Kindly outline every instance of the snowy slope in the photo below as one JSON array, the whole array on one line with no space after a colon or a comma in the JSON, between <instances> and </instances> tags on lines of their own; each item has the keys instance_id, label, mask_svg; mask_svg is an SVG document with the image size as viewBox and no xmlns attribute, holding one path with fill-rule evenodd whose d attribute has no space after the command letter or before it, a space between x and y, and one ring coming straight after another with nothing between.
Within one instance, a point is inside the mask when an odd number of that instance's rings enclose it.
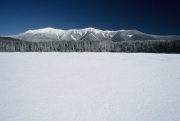
<instances>
[{"instance_id":1,"label":"snowy slope","mask_svg":"<svg viewBox=\"0 0 180 121\"><path fill-rule=\"evenodd\" d=\"M54 41L71 40L98 40L110 40L110 38L117 32L113 31L104 31L92 28L93 27L82 29L77 30L79 29L62 30L55 29L48 27L50 28L46 28L37 30L28 30L27 32L16 35L11 36L11 37L16 38L23 40L36 42L45 41Z\"/></svg>"},{"instance_id":2,"label":"snowy slope","mask_svg":"<svg viewBox=\"0 0 180 121\"><path fill-rule=\"evenodd\" d=\"M126 40L130 41L137 40L157 40L155 38L150 35L140 32L136 30L128 30L124 31L120 31L115 34L112 39L114 41L122 41Z\"/></svg>"},{"instance_id":3,"label":"snowy slope","mask_svg":"<svg viewBox=\"0 0 180 121\"><path fill-rule=\"evenodd\" d=\"M175 54L146 54L140 53L136 54L116 53L0 53L0 121L179 121L180 119L180 65L180 56Z\"/></svg>"},{"instance_id":4,"label":"snowy slope","mask_svg":"<svg viewBox=\"0 0 180 121\"><path fill-rule=\"evenodd\" d=\"M116 41L120 41L131 40L129 41L138 40L147 40L168 39L175 39L180 38L180 37L176 36L157 36L143 33L136 30L127 30L109 31L105 31L97 29L91 27L83 29L76 29L64 30L56 29L48 27L48 28L41 29L35 30L28 30L27 32L16 35L10 36L11 37L23 40L36 42L57 41L68 40L66 41L75 40L73 41L82 40L91 40L100 41L107 40ZM132 36L129 36L130 35Z\"/></svg>"}]
</instances>

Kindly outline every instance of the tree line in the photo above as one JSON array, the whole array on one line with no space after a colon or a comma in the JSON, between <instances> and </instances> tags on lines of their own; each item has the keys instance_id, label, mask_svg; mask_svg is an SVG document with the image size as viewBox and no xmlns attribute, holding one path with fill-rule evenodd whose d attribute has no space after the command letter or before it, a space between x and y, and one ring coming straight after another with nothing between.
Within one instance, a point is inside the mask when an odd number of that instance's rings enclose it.
<instances>
[{"instance_id":1,"label":"tree line","mask_svg":"<svg viewBox=\"0 0 180 121\"><path fill-rule=\"evenodd\" d=\"M109 41L91 41L93 40L85 41L62 41L42 42L32 42L24 41L7 37L0 37L0 52L133 52L138 52L157 53L180 53L180 40L159 40L135 41L121 41L117 42Z\"/></svg>"}]
</instances>

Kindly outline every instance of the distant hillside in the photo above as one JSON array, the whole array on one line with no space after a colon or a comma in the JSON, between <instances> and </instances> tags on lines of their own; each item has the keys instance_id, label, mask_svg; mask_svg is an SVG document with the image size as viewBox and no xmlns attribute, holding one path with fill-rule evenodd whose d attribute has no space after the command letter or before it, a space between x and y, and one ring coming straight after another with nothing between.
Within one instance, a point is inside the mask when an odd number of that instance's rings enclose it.
<instances>
[{"instance_id":1,"label":"distant hillside","mask_svg":"<svg viewBox=\"0 0 180 121\"><path fill-rule=\"evenodd\" d=\"M0 35L0 42L7 42L11 41L16 42L22 42L22 41L26 42L26 41L14 38L10 37L1 37Z\"/></svg>"}]
</instances>

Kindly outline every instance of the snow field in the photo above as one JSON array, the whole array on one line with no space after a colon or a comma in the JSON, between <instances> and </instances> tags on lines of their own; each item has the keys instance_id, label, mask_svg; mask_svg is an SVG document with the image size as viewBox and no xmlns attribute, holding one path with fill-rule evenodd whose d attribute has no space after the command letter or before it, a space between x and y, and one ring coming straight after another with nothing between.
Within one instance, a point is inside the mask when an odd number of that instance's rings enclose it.
<instances>
[{"instance_id":1,"label":"snow field","mask_svg":"<svg viewBox=\"0 0 180 121\"><path fill-rule=\"evenodd\" d=\"M176 121L180 120L180 55L176 54L161 54L127 53L0 53L0 121L80 121Z\"/></svg>"}]
</instances>

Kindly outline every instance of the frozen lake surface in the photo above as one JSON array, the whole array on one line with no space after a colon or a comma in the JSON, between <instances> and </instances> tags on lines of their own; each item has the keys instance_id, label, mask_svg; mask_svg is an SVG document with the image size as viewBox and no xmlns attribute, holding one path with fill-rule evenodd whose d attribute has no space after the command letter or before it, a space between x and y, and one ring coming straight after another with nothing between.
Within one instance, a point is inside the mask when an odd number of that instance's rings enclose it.
<instances>
[{"instance_id":1,"label":"frozen lake surface","mask_svg":"<svg viewBox=\"0 0 180 121\"><path fill-rule=\"evenodd\" d=\"M127 53L0 53L0 121L180 121L180 55L176 54L161 54Z\"/></svg>"}]
</instances>

